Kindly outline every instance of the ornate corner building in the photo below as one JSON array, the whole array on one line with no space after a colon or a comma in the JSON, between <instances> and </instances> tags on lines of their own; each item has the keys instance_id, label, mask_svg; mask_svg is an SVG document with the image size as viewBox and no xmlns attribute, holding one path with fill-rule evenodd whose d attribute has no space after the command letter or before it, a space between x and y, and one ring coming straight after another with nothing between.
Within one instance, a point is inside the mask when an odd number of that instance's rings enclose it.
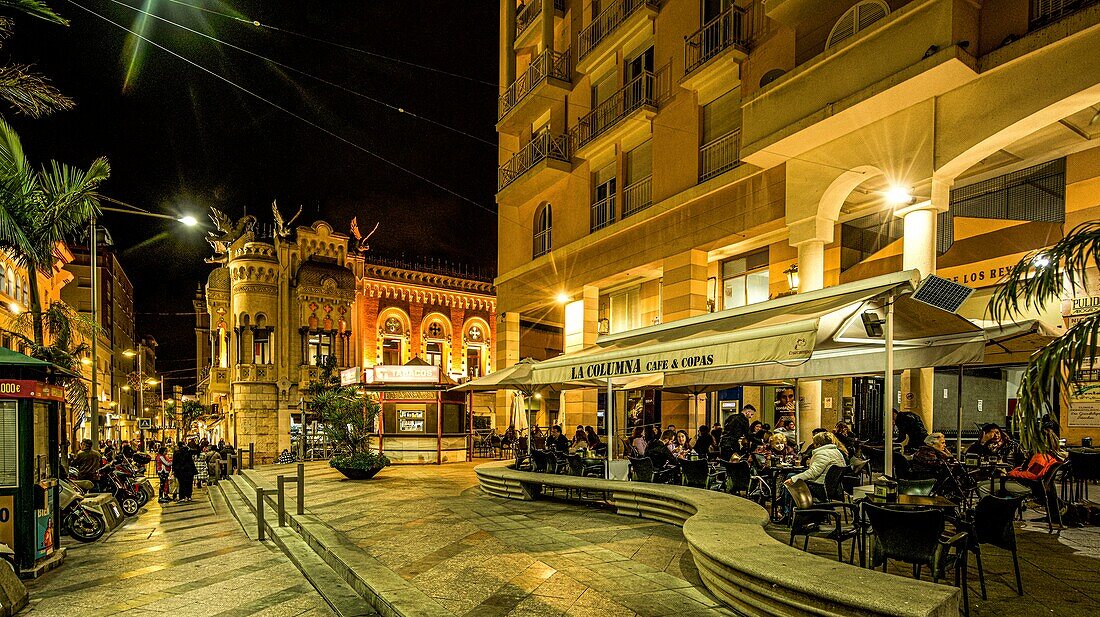
<instances>
[{"instance_id":1,"label":"ornate corner building","mask_svg":"<svg viewBox=\"0 0 1100 617\"><path fill-rule=\"evenodd\" d=\"M220 419L211 432L241 447L253 442L260 461L269 462L290 445L291 424L300 422L304 394L311 380L318 379L321 359L334 357L338 368L403 364L417 356L458 380L482 375L489 370L496 323L495 290L490 282L439 268L420 268L399 262L372 258L350 246L349 239L323 220L288 231L280 223L270 238L259 238L247 216L234 229L210 240L217 254L211 261L218 265L195 295L198 397Z\"/></svg>"}]
</instances>

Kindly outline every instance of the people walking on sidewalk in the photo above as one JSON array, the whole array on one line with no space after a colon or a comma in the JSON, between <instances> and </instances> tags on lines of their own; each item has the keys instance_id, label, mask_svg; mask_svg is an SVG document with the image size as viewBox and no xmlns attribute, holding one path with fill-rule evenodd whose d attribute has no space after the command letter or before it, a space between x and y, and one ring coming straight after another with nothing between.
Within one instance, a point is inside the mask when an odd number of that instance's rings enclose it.
<instances>
[{"instance_id":1,"label":"people walking on sidewalk","mask_svg":"<svg viewBox=\"0 0 1100 617\"><path fill-rule=\"evenodd\" d=\"M179 502L191 502L194 485L194 481L197 471L194 459L194 453L190 446L193 445L193 440L189 438L189 443L185 445L181 444L176 450L173 457L173 472L179 483Z\"/></svg>"},{"instance_id":2,"label":"people walking on sidewalk","mask_svg":"<svg viewBox=\"0 0 1100 617\"><path fill-rule=\"evenodd\" d=\"M208 445L204 447L203 456L206 462L208 476L207 480L209 485L217 485L220 478L220 467L221 459L217 449Z\"/></svg>"},{"instance_id":3,"label":"people walking on sidewalk","mask_svg":"<svg viewBox=\"0 0 1100 617\"><path fill-rule=\"evenodd\" d=\"M163 447L158 448L156 459L156 471L160 480L159 495L158 502L163 503L171 501L170 477L172 469L172 461L168 455L167 448Z\"/></svg>"}]
</instances>

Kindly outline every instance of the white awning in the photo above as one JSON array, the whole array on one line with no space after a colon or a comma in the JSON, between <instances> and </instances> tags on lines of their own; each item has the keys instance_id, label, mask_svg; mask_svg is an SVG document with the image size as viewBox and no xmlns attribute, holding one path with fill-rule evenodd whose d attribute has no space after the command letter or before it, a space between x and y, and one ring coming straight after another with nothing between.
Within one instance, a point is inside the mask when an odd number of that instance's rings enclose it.
<instances>
[{"instance_id":1,"label":"white awning","mask_svg":"<svg viewBox=\"0 0 1100 617\"><path fill-rule=\"evenodd\" d=\"M595 346L537 363L532 370L532 380L539 383L610 379L619 384L636 382L639 376L664 372L664 386L682 388L801 377L882 372L885 363L882 338L867 336L860 315L866 311L881 313L884 300L894 295L896 367L900 370L911 367L935 366L947 360L951 364L980 361L985 339L981 329L965 319L904 297L919 283L919 273L912 271L887 275L633 331L599 338Z\"/></svg>"}]
</instances>

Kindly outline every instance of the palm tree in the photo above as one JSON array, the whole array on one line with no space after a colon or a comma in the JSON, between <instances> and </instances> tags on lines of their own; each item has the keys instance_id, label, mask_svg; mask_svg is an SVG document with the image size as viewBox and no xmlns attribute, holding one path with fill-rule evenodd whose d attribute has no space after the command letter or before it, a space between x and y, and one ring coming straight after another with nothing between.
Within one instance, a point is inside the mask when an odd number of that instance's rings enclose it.
<instances>
[{"instance_id":1,"label":"palm tree","mask_svg":"<svg viewBox=\"0 0 1100 617\"><path fill-rule=\"evenodd\" d=\"M1012 268L990 299L988 310L995 318L1012 319L1020 317L1030 310L1038 310L1052 301L1060 301L1066 290L1087 289L1087 270L1100 268L1100 222L1093 221L1078 225L1061 240L1049 248L1029 254ZM1019 386L1016 416L1022 444L1031 451L1046 451L1057 446L1044 439L1041 418L1043 414L1053 414L1052 397L1075 387L1073 377L1096 357L1100 333L1100 312L1086 316L1071 326L1064 334L1030 356Z\"/></svg>"},{"instance_id":2,"label":"palm tree","mask_svg":"<svg viewBox=\"0 0 1100 617\"><path fill-rule=\"evenodd\" d=\"M98 186L110 176L110 166L104 157L97 158L86 171L53 161L39 169L34 169L26 158L19 137L9 124L0 119L0 250L5 250L20 266L25 266L28 272L30 304L34 344L41 348L44 344L44 321L37 272L49 274L54 263L56 246L83 231L90 218L97 212L99 203Z\"/></svg>"},{"instance_id":3,"label":"palm tree","mask_svg":"<svg viewBox=\"0 0 1100 617\"><path fill-rule=\"evenodd\" d=\"M72 109L75 104L73 100L65 96L43 76L32 71L30 65L20 64L0 65L0 99L6 100L16 111L37 119L56 111ZM0 0L0 10L6 9L19 12L62 25L68 25L68 21L58 15L41 0ZM10 17L0 17L0 46L12 33L14 22Z\"/></svg>"}]
</instances>

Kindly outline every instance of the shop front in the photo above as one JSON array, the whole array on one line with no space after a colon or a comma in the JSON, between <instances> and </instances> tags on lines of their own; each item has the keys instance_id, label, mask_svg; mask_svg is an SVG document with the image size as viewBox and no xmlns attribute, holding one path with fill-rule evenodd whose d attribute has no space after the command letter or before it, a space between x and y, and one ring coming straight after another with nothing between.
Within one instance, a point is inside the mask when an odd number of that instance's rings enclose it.
<instances>
[{"instance_id":1,"label":"shop front","mask_svg":"<svg viewBox=\"0 0 1100 617\"><path fill-rule=\"evenodd\" d=\"M376 435L372 440L372 446L379 448L393 463L436 464L468 461L470 430L464 393L449 391L455 384L435 366L417 362L415 357L408 365L380 365L363 369L362 377L363 386L370 396L376 397L381 409Z\"/></svg>"},{"instance_id":2,"label":"shop front","mask_svg":"<svg viewBox=\"0 0 1100 617\"><path fill-rule=\"evenodd\" d=\"M4 349L0 349L0 542L12 548L20 576L33 577L58 564L63 557L60 547L58 488L61 420L65 397L64 388L48 383L53 373L53 365Z\"/></svg>"}]
</instances>

